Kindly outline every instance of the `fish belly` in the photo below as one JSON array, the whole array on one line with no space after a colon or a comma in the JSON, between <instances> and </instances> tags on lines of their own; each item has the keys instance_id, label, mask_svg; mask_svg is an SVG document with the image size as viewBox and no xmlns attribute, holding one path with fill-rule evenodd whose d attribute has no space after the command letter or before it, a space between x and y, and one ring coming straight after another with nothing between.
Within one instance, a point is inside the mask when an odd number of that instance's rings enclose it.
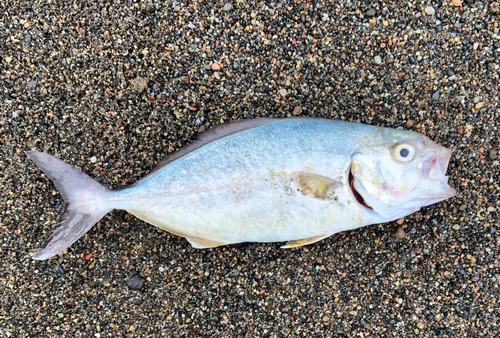
<instances>
[{"instance_id":1,"label":"fish belly","mask_svg":"<svg viewBox=\"0 0 500 338\"><path fill-rule=\"evenodd\" d=\"M234 185L182 195L151 196L138 199L124 208L139 218L156 226L182 237L204 239L221 245L244 242L275 242L301 239L330 234L365 225L367 219L342 185L333 196L325 199L306 197L284 178L275 181L268 179L255 182L251 185Z\"/></svg>"}]
</instances>

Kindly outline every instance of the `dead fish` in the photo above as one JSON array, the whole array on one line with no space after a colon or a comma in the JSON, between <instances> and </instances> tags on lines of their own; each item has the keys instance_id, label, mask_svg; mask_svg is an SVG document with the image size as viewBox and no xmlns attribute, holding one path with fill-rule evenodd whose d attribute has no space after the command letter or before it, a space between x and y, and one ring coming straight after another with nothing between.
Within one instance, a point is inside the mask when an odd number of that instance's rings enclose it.
<instances>
[{"instance_id":1,"label":"dead fish","mask_svg":"<svg viewBox=\"0 0 500 338\"><path fill-rule=\"evenodd\" d=\"M451 152L425 136L416 132L384 128L355 123L321 119L271 119L259 118L220 125L203 134L197 141L164 159L151 173L136 183L124 189L110 190L79 170L48 154L35 151L26 152L36 165L53 181L66 203L59 219L34 256L35 260L44 260L56 255L68 247L84 234L106 214L114 209L125 210L139 218L169 232L186 238L194 248L208 248L243 242L288 242L283 248L296 247L316 242L339 232L372 224L388 222L409 215L422 207L453 197L457 193L448 184L446 172Z\"/></svg>"}]
</instances>

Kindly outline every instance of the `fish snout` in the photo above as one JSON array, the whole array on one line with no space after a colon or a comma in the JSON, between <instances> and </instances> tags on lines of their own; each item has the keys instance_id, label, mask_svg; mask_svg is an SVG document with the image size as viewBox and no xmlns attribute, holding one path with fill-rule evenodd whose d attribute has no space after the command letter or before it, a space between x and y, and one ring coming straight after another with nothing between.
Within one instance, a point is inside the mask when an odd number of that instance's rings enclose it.
<instances>
[{"instance_id":1,"label":"fish snout","mask_svg":"<svg viewBox=\"0 0 500 338\"><path fill-rule=\"evenodd\" d=\"M446 198L454 197L457 191L448 184L448 177L446 174L447 169L451 156L451 150L442 147L442 149L431 156L431 157L424 161L422 168L422 173L425 179L427 179L438 184L439 188L438 189L439 193L437 194L439 199Z\"/></svg>"},{"instance_id":2,"label":"fish snout","mask_svg":"<svg viewBox=\"0 0 500 338\"><path fill-rule=\"evenodd\" d=\"M429 179L436 182L447 181L446 172L447 168L451 155L451 151L447 149L443 149L443 151L439 152L433 156L424 161L422 168L422 172L425 178ZM447 182L442 182L445 184Z\"/></svg>"}]
</instances>

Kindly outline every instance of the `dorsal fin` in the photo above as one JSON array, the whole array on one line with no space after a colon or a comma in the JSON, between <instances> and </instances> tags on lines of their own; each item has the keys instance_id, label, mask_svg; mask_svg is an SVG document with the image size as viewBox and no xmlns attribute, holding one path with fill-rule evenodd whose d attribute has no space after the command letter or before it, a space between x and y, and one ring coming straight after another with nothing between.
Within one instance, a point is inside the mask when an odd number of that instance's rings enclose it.
<instances>
[{"instance_id":1,"label":"dorsal fin","mask_svg":"<svg viewBox=\"0 0 500 338\"><path fill-rule=\"evenodd\" d=\"M197 140L162 159L153 170L140 181L158 171L170 163L212 142L236 133L270 123L274 119L268 118L256 118L250 119L240 120L218 125L212 128L199 136Z\"/></svg>"}]
</instances>

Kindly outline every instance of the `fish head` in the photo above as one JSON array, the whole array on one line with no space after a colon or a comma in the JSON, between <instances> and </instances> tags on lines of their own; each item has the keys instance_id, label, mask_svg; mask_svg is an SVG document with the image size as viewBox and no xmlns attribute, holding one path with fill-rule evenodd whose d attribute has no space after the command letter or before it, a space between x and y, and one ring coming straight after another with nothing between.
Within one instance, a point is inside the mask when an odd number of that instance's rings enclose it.
<instances>
[{"instance_id":1,"label":"fish head","mask_svg":"<svg viewBox=\"0 0 500 338\"><path fill-rule=\"evenodd\" d=\"M425 206L456 196L456 190L449 186L446 171L451 154L450 150L434 142L424 135L408 131L392 130L384 128L377 137L366 143L359 152L353 153L349 176L349 183L352 192L357 201L365 207L371 209L386 221L393 220L410 214Z\"/></svg>"}]
</instances>

